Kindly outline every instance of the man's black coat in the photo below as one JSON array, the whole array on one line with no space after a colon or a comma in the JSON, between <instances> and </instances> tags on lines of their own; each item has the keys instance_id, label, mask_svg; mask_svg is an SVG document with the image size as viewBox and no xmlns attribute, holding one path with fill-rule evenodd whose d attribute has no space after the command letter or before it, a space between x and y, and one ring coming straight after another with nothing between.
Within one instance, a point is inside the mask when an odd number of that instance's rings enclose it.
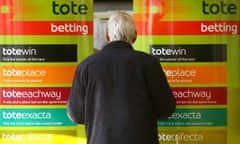
<instances>
[{"instance_id":1,"label":"man's black coat","mask_svg":"<svg viewBox=\"0 0 240 144\"><path fill-rule=\"evenodd\" d=\"M77 68L68 103L68 109L69 115L74 122L78 123L85 124L88 144L158 144L157 127L157 119L169 117L174 112L176 105L175 99L172 94L163 71L158 60L149 55L142 52L135 51L130 44L120 41L114 41L105 46L102 51L85 59Z\"/></svg>"}]
</instances>

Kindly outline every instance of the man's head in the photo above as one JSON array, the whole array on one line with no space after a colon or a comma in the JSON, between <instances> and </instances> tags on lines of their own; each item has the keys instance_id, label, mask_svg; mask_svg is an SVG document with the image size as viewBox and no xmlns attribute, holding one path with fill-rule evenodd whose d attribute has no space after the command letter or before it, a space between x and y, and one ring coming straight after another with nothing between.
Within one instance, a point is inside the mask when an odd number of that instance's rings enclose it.
<instances>
[{"instance_id":1,"label":"man's head","mask_svg":"<svg viewBox=\"0 0 240 144\"><path fill-rule=\"evenodd\" d=\"M108 21L107 27L106 34L107 41L111 42L112 41L123 41L127 42L131 44L135 42L137 36L135 24L133 19L128 13L124 12L115 12L115 13L111 15Z\"/></svg>"}]
</instances>

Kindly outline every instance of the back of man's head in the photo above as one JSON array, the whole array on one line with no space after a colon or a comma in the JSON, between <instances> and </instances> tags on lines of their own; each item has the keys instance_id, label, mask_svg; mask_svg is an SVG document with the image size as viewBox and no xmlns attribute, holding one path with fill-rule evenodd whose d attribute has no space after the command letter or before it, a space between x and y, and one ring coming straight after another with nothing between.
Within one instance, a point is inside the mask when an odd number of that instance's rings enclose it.
<instances>
[{"instance_id":1,"label":"back of man's head","mask_svg":"<svg viewBox=\"0 0 240 144\"><path fill-rule=\"evenodd\" d=\"M109 41L123 41L127 42L131 44L134 43L135 40L137 35L136 33L136 29L134 21L132 17L132 16L125 12L119 12L121 11L117 12L116 12L111 15L108 21L107 29L107 33Z\"/></svg>"}]
</instances>

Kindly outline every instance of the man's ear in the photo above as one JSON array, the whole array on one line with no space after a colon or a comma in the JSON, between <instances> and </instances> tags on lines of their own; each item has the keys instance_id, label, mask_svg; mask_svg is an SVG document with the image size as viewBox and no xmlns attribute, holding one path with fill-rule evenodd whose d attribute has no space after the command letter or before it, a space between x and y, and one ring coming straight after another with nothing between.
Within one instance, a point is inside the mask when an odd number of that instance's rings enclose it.
<instances>
[{"instance_id":1,"label":"man's ear","mask_svg":"<svg viewBox=\"0 0 240 144\"><path fill-rule=\"evenodd\" d=\"M110 40L108 33L108 29L106 29L105 36L106 41L109 42Z\"/></svg>"},{"instance_id":2,"label":"man's ear","mask_svg":"<svg viewBox=\"0 0 240 144\"><path fill-rule=\"evenodd\" d=\"M136 43L135 42L137 38L137 31L135 31L135 36L132 41L132 43Z\"/></svg>"}]
</instances>

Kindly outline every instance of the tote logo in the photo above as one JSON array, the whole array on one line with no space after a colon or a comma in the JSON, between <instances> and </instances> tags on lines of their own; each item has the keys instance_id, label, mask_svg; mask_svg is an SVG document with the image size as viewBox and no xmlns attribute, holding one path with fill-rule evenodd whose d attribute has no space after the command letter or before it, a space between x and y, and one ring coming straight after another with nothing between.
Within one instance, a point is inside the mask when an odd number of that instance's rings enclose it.
<instances>
[{"instance_id":1,"label":"tote logo","mask_svg":"<svg viewBox=\"0 0 240 144\"><path fill-rule=\"evenodd\" d=\"M53 1L52 4L52 10L55 15L66 15L71 14L76 15L80 14L81 15L86 15L88 10L88 8L86 4L77 4L73 1L72 0L70 4L68 3L69 4L65 3L59 3L55 1Z\"/></svg>"},{"instance_id":2,"label":"tote logo","mask_svg":"<svg viewBox=\"0 0 240 144\"><path fill-rule=\"evenodd\" d=\"M11 19L14 15L14 4L13 0L0 0L0 22L2 21Z\"/></svg>"},{"instance_id":3,"label":"tote logo","mask_svg":"<svg viewBox=\"0 0 240 144\"><path fill-rule=\"evenodd\" d=\"M236 14L237 12L237 5L233 3L228 3L224 1L222 1L219 3L210 3L209 1L209 3L205 1L203 1L202 4L202 12L207 15L212 14Z\"/></svg>"}]
</instances>

